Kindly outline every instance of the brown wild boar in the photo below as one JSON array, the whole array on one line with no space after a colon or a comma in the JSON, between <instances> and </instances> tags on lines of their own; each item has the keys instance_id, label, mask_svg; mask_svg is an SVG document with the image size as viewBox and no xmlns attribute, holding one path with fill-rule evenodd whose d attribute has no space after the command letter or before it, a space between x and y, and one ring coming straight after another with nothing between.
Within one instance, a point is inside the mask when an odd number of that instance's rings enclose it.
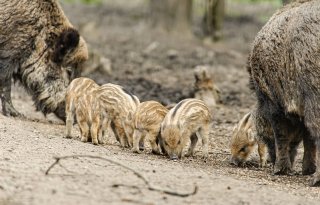
<instances>
[{"instance_id":1,"label":"brown wild boar","mask_svg":"<svg viewBox=\"0 0 320 205\"><path fill-rule=\"evenodd\" d=\"M263 167L266 165L266 146L264 142L259 138L256 131L255 120L251 111L244 116L234 128L232 134L230 146L231 150L231 163L238 166L244 163L248 158L254 149L255 145L258 145L258 151L260 158L260 166ZM269 136L273 136L272 131Z\"/></svg>"},{"instance_id":2,"label":"brown wild boar","mask_svg":"<svg viewBox=\"0 0 320 205\"><path fill-rule=\"evenodd\" d=\"M21 82L24 87L32 96L37 109L41 111L45 114L53 112L61 119L65 119L65 103L64 99L67 86L78 72L77 66L83 63L88 57L88 53L86 43L69 21L63 12L57 0L0 0L0 85L0 95L3 114L7 116L20 116L19 112L14 108L11 99L11 86L12 78Z\"/></svg>"},{"instance_id":3,"label":"brown wild boar","mask_svg":"<svg viewBox=\"0 0 320 205\"><path fill-rule=\"evenodd\" d=\"M109 83L101 86L98 90L98 95L101 104L101 108L104 112L104 116L109 119L112 123L111 124L117 139L119 139L120 143L122 147L133 147L133 141L132 137L134 128L133 116L140 102L138 98L122 88L121 86ZM109 123L108 121L103 124L104 129Z\"/></svg>"},{"instance_id":4,"label":"brown wild boar","mask_svg":"<svg viewBox=\"0 0 320 205\"><path fill-rule=\"evenodd\" d=\"M208 68L207 66L197 66L194 71L195 82L194 87L194 97L197 99L204 101L208 107L212 109L213 108L220 102L220 91L216 86L213 81L209 73Z\"/></svg>"},{"instance_id":5,"label":"brown wild boar","mask_svg":"<svg viewBox=\"0 0 320 205\"><path fill-rule=\"evenodd\" d=\"M133 151L140 154L139 144L142 145L144 141L145 137L149 140L152 148L152 153L156 154L160 154L159 145L159 140L160 130L161 124L164 118L168 111L168 109L158 102L154 101L147 101L141 103L138 107L135 113L134 119L133 147Z\"/></svg>"},{"instance_id":6,"label":"brown wild boar","mask_svg":"<svg viewBox=\"0 0 320 205\"><path fill-rule=\"evenodd\" d=\"M160 143L164 150L169 156L172 160L173 159L183 158L183 149L186 145L189 139L192 140L186 156L193 156L195 147L198 141L198 137L202 137L202 150L204 158L208 158L208 149L209 131L211 124L211 115L209 109L202 100L195 99L186 99L181 101L167 113L161 125L161 134Z\"/></svg>"},{"instance_id":7,"label":"brown wild boar","mask_svg":"<svg viewBox=\"0 0 320 205\"><path fill-rule=\"evenodd\" d=\"M270 122L275 137L276 159L274 169L274 174L291 174L293 167L294 157L296 153L297 146L291 146L290 144L302 137L304 145L303 174L310 174L314 173L311 185L316 186L320 186L320 88L320 65L319 61L320 33L320 1L314 0L292 2L275 13L258 34L254 42L248 61L248 69L250 77L250 82L252 89L256 92L258 103L257 110L258 114Z\"/></svg>"},{"instance_id":8,"label":"brown wild boar","mask_svg":"<svg viewBox=\"0 0 320 205\"><path fill-rule=\"evenodd\" d=\"M96 90L92 90L85 93L78 98L78 101L75 107L76 114L76 118L80 129L81 135L81 141L86 143L91 136L92 142L93 144L97 145L98 143L102 144L103 143L101 139L102 135L101 131L102 113L100 107L100 102L97 96Z\"/></svg>"},{"instance_id":9,"label":"brown wild boar","mask_svg":"<svg viewBox=\"0 0 320 205\"><path fill-rule=\"evenodd\" d=\"M76 111L76 107L79 102L79 98L84 95L87 95L98 88L99 86L91 79L83 77L81 77L73 80L68 87L66 93L65 101L66 101L65 113L66 117L66 136L67 138L71 138L71 134L74 118ZM82 104L86 103L84 98L83 100L82 98Z\"/></svg>"}]
</instances>

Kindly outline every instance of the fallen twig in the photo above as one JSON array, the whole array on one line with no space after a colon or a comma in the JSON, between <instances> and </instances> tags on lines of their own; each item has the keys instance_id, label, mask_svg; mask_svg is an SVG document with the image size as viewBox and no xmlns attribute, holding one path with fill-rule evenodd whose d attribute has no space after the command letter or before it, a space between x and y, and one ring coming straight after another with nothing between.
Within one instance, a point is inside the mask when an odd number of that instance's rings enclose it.
<instances>
[{"instance_id":1,"label":"fallen twig","mask_svg":"<svg viewBox=\"0 0 320 205\"><path fill-rule=\"evenodd\" d=\"M71 156L54 157L56 161L49 166L45 173L47 175L48 175L50 171L54 166L58 164L61 166L59 163L62 160L72 158L90 158L97 159L101 160L106 161L124 168L131 171L132 172L139 178L144 182L147 187L147 189L151 191L155 191L163 193L174 196L182 197L186 197L197 194L198 188L197 186L194 187L194 191L190 193L182 193L176 192L172 190L167 190L160 187L157 187L151 184L142 174L135 170L129 167L111 159L97 156L87 155L69 155Z\"/></svg>"},{"instance_id":2,"label":"fallen twig","mask_svg":"<svg viewBox=\"0 0 320 205\"><path fill-rule=\"evenodd\" d=\"M209 154L223 155L231 155L231 153L221 152L209 152Z\"/></svg>"}]
</instances>

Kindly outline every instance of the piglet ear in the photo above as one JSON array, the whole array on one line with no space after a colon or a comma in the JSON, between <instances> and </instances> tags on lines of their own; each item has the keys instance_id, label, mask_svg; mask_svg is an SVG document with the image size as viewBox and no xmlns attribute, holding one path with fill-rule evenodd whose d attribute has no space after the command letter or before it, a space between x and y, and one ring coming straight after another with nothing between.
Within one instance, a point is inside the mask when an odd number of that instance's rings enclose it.
<instances>
[{"instance_id":1,"label":"piglet ear","mask_svg":"<svg viewBox=\"0 0 320 205\"><path fill-rule=\"evenodd\" d=\"M254 143L256 140L255 134L256 136L256 134L253 129L249 128L251 129L248 129L247 133L248 137L247 135L248 138L250 143Z\"/></svg>"},{"instance_id":2,"label":"piglet ear","mask_svg":"<svg viewBox=\"0 0 320 205\"><path fill-rule=\"evenodd\" d=\"M80 37L78 31L73 28L67 28L61 32L56 41L54 47L53 57L53 61L58 64L61 64L65 55L70 51L77 47L79 43Z\"/></svg>"}]
</instances>

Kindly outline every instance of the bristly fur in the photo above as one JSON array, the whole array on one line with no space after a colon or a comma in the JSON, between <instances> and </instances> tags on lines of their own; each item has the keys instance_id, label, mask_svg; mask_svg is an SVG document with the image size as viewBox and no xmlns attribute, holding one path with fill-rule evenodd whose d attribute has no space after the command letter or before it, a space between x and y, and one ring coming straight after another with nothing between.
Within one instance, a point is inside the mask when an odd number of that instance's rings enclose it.
<instances>
[{"instance_id":1,"label":"bristly fur","mask_svg":"<svg viewBox=\"0 0 320 205\"><path fill-rule=\"evenodd\" d=\"M109 83L107 84L101 85L97 92L101 104L101 108L106 111L106 116L109 120L113 122L114 126L115 134L120 141L121 146L125 147L126 146L132 147L132 138L134 127L133 116L137 108L140 103L139 99L135 96L125 91L121 86L114 84Z\"/></svg>"},{"instance_id":2,"label":"bristly fur","mask_svg":"<svg viewBox=\"0 0 320 205\"><path fill-rule=\"evenodd\" d=\"M158 138L160 131L161 124L164 118L168 111L168 109L158 102L154 101L147 101L143 102L138 106L134 116L134 123L133 146L133 151L138 153L140 152L139 147L143 146L144 142L144 138L147 137L150 142L152 149L153 154L160 154Z\"/></svg>"},{"instance_id":3,"label":"bristly fur","mask_svg":"<svg viewBox=\"0 0 320 205\"><path fill-rule=\"evenodd\" d=\"M91 79L83 77L81 77L73 80L70 84L67 89L65 98L66 104L65 108L66 122L66 137L68 138L72 137L71 134L74 118L76 111L77 105L79 104L79 100L82 96L82 101L84 105L86 104L91 104L87 102L91 101L91 99L83 96L93 95L95 90L97 90L99 86ZM90 113L93 108L88 107L86 111L82 111L82 113ZM88 121L93 121L89 119Z\"/></svg>"},{"instance_id":4,"label":"bristly fur","mask_svg":"<svg viewBox=\"0 0 320 205\"><path fill-rule=\"evenodd\" d=\"M19 113L14 108L12 104L10 95L11 89L11 78L13 77L21 82L26 89L33 97L37 110L41 110L44 114L53 112L59 117L64 119L64 99L66 88L70 82L71 78L66 70L67 67L75 67L80 64L88 58L88 54L85 41L78 34L64 14L57 0L36 1L22 0L0 0L0 25L1 29L0 36L0 93L3 106L3 114L15 116ZM72 71L77 72L76 68Z\"/></svg>"},{"instance_id":5,"label":"bristly fur","mask_svg":"<svg viewBox=\"0 0 320 205\"><path fill-rule=\"evenodd\" d=\"M204 157L208 157L208 141L209 131L211 124L212 117L208 107L207 107L203 101L196 99L185 99L180 102L168 112L163 121L161 125L161 137L162 145L169 156L173 159L178 157L179 158L183 157L183 149L186 145L190 138L191 142L187 155L188 156L192 156L194 153L194 149L196 145L198 140L198 136L202 138L203 153Z\"/></svg>"},{"instance_id":6,"label":"bristly fur","mask_svg":"<svg viewBox=\"0 0 320 205\"><path fill-rule=\"evenodd\" d=\"M78 45L80 38L78 31L72 28L68 28L61 32L61 33L57 39L53 53L53 61L58 64L61 64L63 60L63 59L67 52L73 49Z\"/></svg>"},{"instance_id":7,"label":"bristly fur","mask_svg":"<svg viewBox=\"0 0 320 205\"><path fill-rule=\"evenodd\" d=\"M289 4L276 12L258 34L253 44L248 63L250 78L258 99L257 112L262 118L270 122L275 138L277 154L274 169L274 174L290 174L293 168L294 160L301 137L303 137L304 147L303 174L312 174L317 169L311 185L320 185L320 111L320 92L319 88L320 84L319 44L320 34L320 1L316 0L310 0L308 1L299 1Z\"/></svg>"}]
</instances>

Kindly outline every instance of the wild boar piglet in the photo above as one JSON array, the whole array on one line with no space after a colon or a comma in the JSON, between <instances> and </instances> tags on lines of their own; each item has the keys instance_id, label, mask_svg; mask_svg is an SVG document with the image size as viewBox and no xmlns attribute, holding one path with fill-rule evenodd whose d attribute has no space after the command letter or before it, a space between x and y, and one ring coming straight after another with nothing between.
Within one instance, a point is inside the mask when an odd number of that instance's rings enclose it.
<instances>
[{"instance_id":1,"label":"wild boar piglet","mask_svg":"<svg viewBox=\"0 0 320 205\"><path fill-rule=\"evenodd\" d=\"M241 165L248 160L248 158L253 151L254 151L255 145L258 145L258 151L260 158L260 166L263 167L266 165L266 146L264 142L258 137L256 129L256 123L252 112L249 112L240 120L238 124L234 127L231 139L230 147L231 151L231 163L237 166ZM268 133L272 138L272 132Z\"/></svg>"},{"instance_id":2,"label":"wild boar piglet","mask_svg":"<svg viewBox=\"0 0 320 205\"><path fill-rule=\"evenodd\" d=\"M118 85L109 83L101 86L98 90L98 96L100 100L102 111L104 112L104 116L109 120L103 123L103 127L104 127L111 122L114 132L122 147L132 147L133 143L132 137L134 128L133 117L137 107L140 103L139 99L134 95L127 91L122 87Z\"/></svg>"},{"instance_id":3,"label":"wild boar piglet","mask_svg":"<svg viewBox=\"0 0 320 205\"><path fill-rule=\"evenodd\" d=\"M66 122L66 137L71 139L71 135L75 112L76 107L79 102L79 98L84 95L87 95L87 93L91 93L92 91L97 89L99 86L91 79L83 77L81 77L73 80L68 87L66 93L65 98L66 104L65 108Z\"/></svg>"},{"instance_id":4,"label":"wild boar piglet","mask_svg":"<svg viewBox=\"0 0 320 205\"><path fill-rule=\"evenodd\" d=\"M209 130L211 126L211 114L208 108L203 101L195 99L186 99L181 101L167 113L161 125L161 133L160 144L164 149L167 155L172 159L177 159L183 157L183 149L186 145L190 138L191 141L190 146L186 155L187 156L193 156L195 147L198 141L198 137L202 137L202 149L203 155L206 159L208 156L208 150Z\"/></svg>"},{"instance_id":5,"label":"wild boar piglet","mask_svg":"<svg viewBox=\"0 0 320 205\"><path fill-rule=\"evenodd\" d=\"M201 66L197 66L194 70L195 83L194 84L194 98L201 100L203 100L210 109L212 109L217 106L218 103L220 103L220 91L215 84L209 72L209 70L208 66L200 65Z\"/></svg>"},{"instance_id":6,"label":"wild boar piglet","mask_svg":"<svg viewBox=\"0 0 320 205\"><path fill-rule=\"evenodd\" d=\"M134 118L134 122L133 145L133 151L140 154L139 144L141 148L143 145L145 137L149 140L152 148L152 153L156 154L160 154L159 144L160 130L161 124L164 118L168 111L168 109L158 102L154 101L147 101L141 103L138 107L135 113Z\"/></svg>"},{"instance_id":7,"label":"wild boar piglet","mask_svg":"<svg viewBox=\"0 0 320 205\"><path fill-rule=\"evenodd\" d=\"M96 94L96 90L92 90L92 91L86 93L80 96L78 99L75 110L76 110L76 117L81 134L81 140L82 142L86 142L91 138L93 144L97 145L98 143L103 144L102 137L101 129L102 115L99 99L98 99Z\"/></svg>"}]
</instances>

